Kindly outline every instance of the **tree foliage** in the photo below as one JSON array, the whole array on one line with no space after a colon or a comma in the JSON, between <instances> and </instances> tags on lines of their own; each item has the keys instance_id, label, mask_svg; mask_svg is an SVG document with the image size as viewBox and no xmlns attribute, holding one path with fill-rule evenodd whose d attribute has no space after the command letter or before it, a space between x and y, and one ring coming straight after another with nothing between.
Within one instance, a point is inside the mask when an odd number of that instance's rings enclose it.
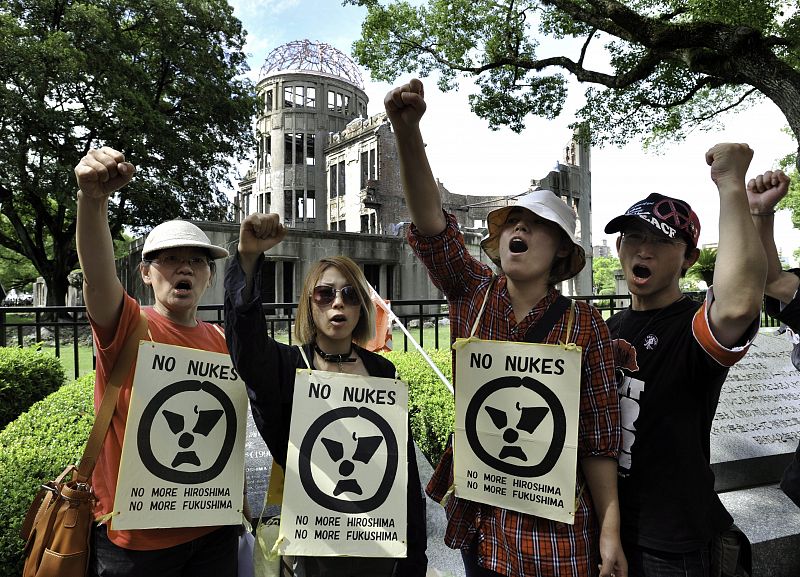
<instances>
[{"instance_id":1,"label":"tree foliage","mask_svg":"<svg viewBox=\"0 0 800 577\"><path fill-rule=\"evenodd\" d=\"M800 174L797 169L797 154L790 154L780 161L780 168L786 171L791 179L789 191L776 207L778 209L789 209L791 212L791 217L792 223L795 228L800 228Z\"/></svg>"},{"instance_id":2,"label":"tree foliage","mask_svg":"<svg viewBox=\"0 0 800 577\"><path fill-rule=\"evenodd\" d=\"M592 264L593 274L593 285L595 294L602 295L611 295L616 294L616 285L615 272L622 268L619 259L611 256L605 257L595 257Z\"/></svg>"},{"instance_id":3,"label":"tree foliage","mask_svg":"<svg viewBox=\"0 0 800 577\"><path fill-rule=\"evenodd\" d=\"M245 156L252 145L251 119L255 109L254 87L241 76L248 69L242 49L246 35L226 0L132 0L121 3L108 0L6 0L0 10L0 246L27 257L48 285L48 304L64 304L68 274L77 264L75 245L75 190L74 167L89 148L107 145L121 150L140 169L134 181L112 200L109 212L112 235L119 239L123 226L140 229L174 217L220 220L226 217L228 178L233 169L231 158Z\"/></svg>"},{"instance_id":4,"label":"tree foliage","mask_svg":"<svg viewBox=\"0 0 800 577\"><path fill-rule=\"evenodd\" d=\"M361 38L353 46L354 57L379 80L393 81L404 73L415 72L425 76L437 71L441 90L454 89L460 76L473 78L479 90L469 97L473 111L495 128L505 124L517 132L523 129L527 114L551 118L560 115L567 97L567 74L588 85L585 104L577 113L577 123L590 121L593 141L622 144L643 135L650 144L685 137L689 130L714 128L722 112L745 107L766 96L782 110L796 139L800 139L800 15L795 2L772 0L744 0L733 2L713 0L433 0L417 7L404 0L394 0L384 7L378 0L345 0L367 8ZM551 56L552 44L560 54Z\"/></svg>"},{"instance_id":5,"label":"tree foliage","mask_svg":"<svg viewBox=\"0 0 800 577\"><path fill-rule=\"evenodd\" d=\"M0 285L5 292L9 291L12 289L29 291L32 284L38 276L38 273L33 266L30 260L16 252L10 250L0 245Z\"/></svg>"}]
</instances>

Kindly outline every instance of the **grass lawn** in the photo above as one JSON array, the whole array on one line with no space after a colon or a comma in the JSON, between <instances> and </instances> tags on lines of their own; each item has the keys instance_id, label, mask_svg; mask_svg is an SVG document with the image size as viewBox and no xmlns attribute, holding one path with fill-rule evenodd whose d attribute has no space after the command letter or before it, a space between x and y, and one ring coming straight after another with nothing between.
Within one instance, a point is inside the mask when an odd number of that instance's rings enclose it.
<instances>
[{"instance_id":1,"label":"grass lawn","mask_svg":"<svg viewBox=\"0 0 800 577\"><path fill-rule=\"evenodd\" d=\"M72 347L68 345L62 345L59 350L61 362L65 370L68 382L76 378L74 352ZM86 346L78 346L78 371L77 378L93 370L93 352L92 347ZM42 351L55 356L55 347L49 346L43 346Z\"/></svg>"},{"instance_id":2,"label":"grass lawn","mask_svg":"<svg viewBox=\"0 0 800 577\"><path fill-rule=\"evenodd\" d=\"M424 327L422 330L422 348L429 349L437 348L435 339L436 327ZM438 345L438 349L448 349L450 344L450 333L449 326L438 326L438 336L439 340ZM400 329L395 326L392 333L393 346L393 350L404 350L404 340L406 336ZM420 329L418 328L408 329L408 331L417 342L420 343ZM407 347L407 351L416 350L412 343L408 340Z\"/></svg>"}]
</instances>

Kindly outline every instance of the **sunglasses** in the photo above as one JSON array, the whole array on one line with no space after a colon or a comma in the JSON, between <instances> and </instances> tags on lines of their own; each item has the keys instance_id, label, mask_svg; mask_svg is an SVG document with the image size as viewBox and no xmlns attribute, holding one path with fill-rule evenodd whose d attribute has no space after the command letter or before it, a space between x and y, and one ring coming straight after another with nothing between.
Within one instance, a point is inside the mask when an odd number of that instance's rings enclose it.
<instances>
[{"instance_id":1,"label":"sunglasses","mask_svg":"<svg viewBox=\"0 0 800 577\"><path fill-rule=\"evenodd\" d=\"M361 302L357 289L355 287L348 285L339 289L326 285L319 285L313 288L312 295L313 300L317 305L322 306L330 305L336 298L338 292L341 296L342 300L346 305L353 306L360 306Z\"/></svg>"}]
</instances>

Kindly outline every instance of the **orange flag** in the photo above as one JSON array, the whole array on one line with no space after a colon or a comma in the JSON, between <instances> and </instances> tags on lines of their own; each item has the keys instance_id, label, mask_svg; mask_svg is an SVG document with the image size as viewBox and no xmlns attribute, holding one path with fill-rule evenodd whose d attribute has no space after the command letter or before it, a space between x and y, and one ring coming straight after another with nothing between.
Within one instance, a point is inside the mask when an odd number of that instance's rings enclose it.
<instances>
[{"instance_id":1,"label":"orange flag","mask_svg":"<svg viewBox=\"0 0 800 577\"><path fill-rule=\"evenodd\" d=\"M365 345L365 349L375 352L392 350L392 333L391 320L387 311L384 307L390 308L390 301L382 299L376 291L372 291L371 299L376 309L376 325L375 336Z\"/></svg>"}]
</instances>

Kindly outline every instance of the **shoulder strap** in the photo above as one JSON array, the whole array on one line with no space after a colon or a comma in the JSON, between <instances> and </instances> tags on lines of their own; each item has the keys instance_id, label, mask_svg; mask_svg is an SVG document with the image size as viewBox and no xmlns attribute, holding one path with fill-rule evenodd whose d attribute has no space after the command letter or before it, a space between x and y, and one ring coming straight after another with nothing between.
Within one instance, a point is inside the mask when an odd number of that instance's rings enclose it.
<instances>
[{"instance_id":1,"label":"shoulder strap","mask_svg":"<svg viewBox=\"0 0 800 577\"><path fill-rule=\"evenodd\" d=\"M132 367L137 355L139 342L148 334L148 322L144 311L140 311L140 318L133 332L129 335L115 364L107 383L106 388L82 457L78 467L75 479L79 481L86 481L91 475L111 421L116 406L122 383Z\"/></svg>"},{"instance_id":2,"label":"shoulder strap","mask_svg":"<svg viewBox=\"0 0 800 577\"><path fill-rule=\"evenodd\" d=\"M306 365L306 368L310 371L312 370L312 366L306 353L304 349L304 345L300 344L295 345L298 349Z\"/></svg>"},{"instance_id":3,"label":"shoulder strap","mask_svg":"<svg viewBox=\"0 0 800 577\"><path fill-rule=\"evenodd\" d=\"M483 301L481 307L475 320L472 327L470 334L470 339L474 336L476 332L483 315L485 309L489 299L491 291L497 277L496 275L492 274L490 282L485 293Z\"/></svg>"},{"instance_id":4,"label":"shoulder strap","mask_svg":"<svg viewBox=\"0 0 800 577\"><path fill-rule=\"evenodd\" d=\"M530 326L525 335L524 341L531 343L538 343L542 342L558 320L564 313L571 304L571 300L560 294L548 308L537 322Z\"/></svg>"}]
</instances>

